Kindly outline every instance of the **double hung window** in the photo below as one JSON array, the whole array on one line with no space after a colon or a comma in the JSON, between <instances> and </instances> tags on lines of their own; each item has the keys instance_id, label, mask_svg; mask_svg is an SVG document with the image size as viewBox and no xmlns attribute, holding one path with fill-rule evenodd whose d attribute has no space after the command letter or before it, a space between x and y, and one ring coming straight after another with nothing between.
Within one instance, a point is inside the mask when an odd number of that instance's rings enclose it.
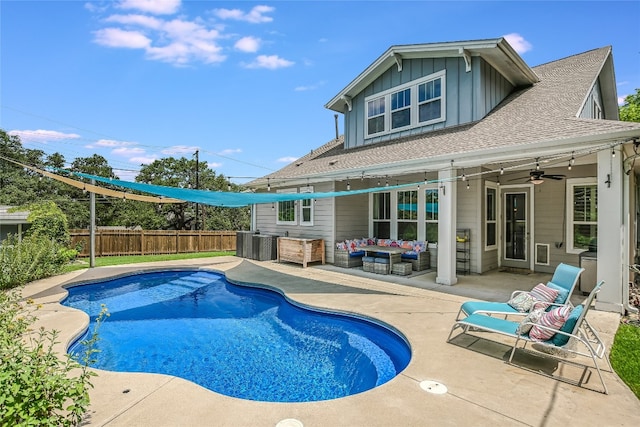
<instances>
[{"instance_id":1,"label":"double hung window","mask_svg":"<svg viewBox=\"0 0 640 427\"><path fill-rule=\"evenodd\" d=\"M497 189L496 187L487 185L485 188L485 234L486 237L485 242L485 250L493 249L497 248L497 212L498 206Z\"/></svg>"},{"instance_id":2,"label":"double hung window","mask_svg":"<svg viewBox=\"0 0 640 427\"><path fill-rule=\"evenodd\" d=\"M429 243L438 243L438 221L439 199L439 189L427 189L425 192L425 205L426 239Z\"/></svg>"},{"instance_id":3,"label":"double hung window","mask_svg":"<svg viewBox=\"0 0 640 427\"><path fill-rule=\"evenodd\" d=\"M373 232L375 237L380 238L390 238L391 230L391 193L389 192L373 193Z\"/></svg>"},{"instance_id":4,"label":"double hung window","mask_svg":"<svg viewBox=\"0 0 640 427\"><path fill-rule=\"evenodd\" d=\"M279 201L277 204L277 217L276 224L297 224L296 201ZM279 190L278 193L296 193L296 190Z\"/></svg>"},{"instance_id":5,"label":"double hung window","mask_svg":"<svg viewBox=\"0 0 640 427\"><path fill-rule=\"evenodd\" d=\"M311 199L302 199L300 202L300 226L313 226L314 208L314 201ZM300 193L313 193L313 187L307 186L300 189Z\"/></svg>"},{"instance_id":6,"label":"double hung window","mask_svg":"<svg viewBox=\"0 0 640 427\"><path fill-rule=\"evenodd\" d=\"M398 238L405 240L417 240L418 199L418 191L398 191L397 196L397 214Z\"/></svg>"},{"instance_id":7,"label":"double hung window","mask_svg":"<svg viewBox=\"0 0 640 427\"><path fill-rule=\"evenodd\" d=\"M572 253L578 253L589 249L590 244L594 243L597 236L597 183L592 179L569 179L567 182L567 206L569 207L567 214L567 241L568 245L567 250Z\"/></svg>"}]
</instances>

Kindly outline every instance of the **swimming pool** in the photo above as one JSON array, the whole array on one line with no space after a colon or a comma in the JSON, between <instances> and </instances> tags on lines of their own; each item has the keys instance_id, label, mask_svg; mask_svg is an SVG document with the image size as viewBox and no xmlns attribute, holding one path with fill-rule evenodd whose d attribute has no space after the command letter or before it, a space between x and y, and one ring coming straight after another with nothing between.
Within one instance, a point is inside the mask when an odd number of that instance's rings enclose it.
<instances>
[{"instance_id":1,"label":"swimming pool","mask_svg":"<svg viewBox=\"0 0 640 427\"><path fill-rule=\"evenodd\" d=\"M222 274L209 271L182 270L144 273L68 288L69 294L62 304L88 312L92 328L103 303L112 315L101 325L94 367L112 371L162 373L183 378L219 393L244 399L277 402L301 402L333 399L366 391L391 380L408 365L412 353L405 339L389 327L369 319L303 307L291 303L278 292L260 287L232 285ZM71 354L82 354L83 346L81 337L68 348Z\"/></svg>"}]
</instances>

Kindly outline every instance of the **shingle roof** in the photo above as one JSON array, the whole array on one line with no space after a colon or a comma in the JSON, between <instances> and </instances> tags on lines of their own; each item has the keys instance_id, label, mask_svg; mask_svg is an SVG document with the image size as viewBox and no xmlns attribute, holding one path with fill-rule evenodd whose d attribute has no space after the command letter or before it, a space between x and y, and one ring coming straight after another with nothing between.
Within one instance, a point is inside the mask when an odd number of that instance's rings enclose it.
<instances>
[{"instance_id":1,"label":"shingle roof","mask_svg":"<svg viewBox=\"0 0 640 427\"><path fill-rule=\"evenodd\" d=\"M478 122L387 142L345 150L343 137L331 141L280 170L247 184L251 186L263 186L267 177L273 180L299 178L323 178L353 176L374 171L391 170L410 172L423 171L452 160L474 162L478 165L507 152L523 153L529 150L556 150L564 144L597 143L612 142L631 131L634 136L640 136L640 123L576 118L586 98L611 52L611 47L603 47L532 68L540 78L540 82L511 94L489 114Z\"/></svg>"}]
</instances>

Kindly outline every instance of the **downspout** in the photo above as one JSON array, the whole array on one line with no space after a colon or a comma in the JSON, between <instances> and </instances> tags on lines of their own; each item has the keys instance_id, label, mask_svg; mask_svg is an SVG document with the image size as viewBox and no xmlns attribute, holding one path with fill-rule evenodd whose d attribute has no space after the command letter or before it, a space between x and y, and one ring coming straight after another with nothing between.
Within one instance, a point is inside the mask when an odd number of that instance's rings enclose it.
<instances>
[{"instance_id":1,"label":"downspout","mask_svg":"<svg viewBox=\"0 0 640 427\"><path fill-rule=\"evenodd\" d=\"M628 313L638 313L638 308L631 306L629 298L629 288L630 284L628 280L625 280L622 287L623 291L623 295L622 302L624 310ZM630 216L631 216L630 207L630 197L623 197L623 210L627 219L626 224L626 235L628 240L630 233L630 229L632 222ZM629 176L627 173L623 173L623 194L630 195L631 185L631 181ZM624 258L627 263L629 262L630 240L627 244L625 250ZM636 274L640 274L640 271L636 265L628 265L628 269L635 272ZM635 191L634 200L635 200L634 213L638 208L637 191ZM631 169L630 172L634 172Z\"/></svg>"}]
</instances>

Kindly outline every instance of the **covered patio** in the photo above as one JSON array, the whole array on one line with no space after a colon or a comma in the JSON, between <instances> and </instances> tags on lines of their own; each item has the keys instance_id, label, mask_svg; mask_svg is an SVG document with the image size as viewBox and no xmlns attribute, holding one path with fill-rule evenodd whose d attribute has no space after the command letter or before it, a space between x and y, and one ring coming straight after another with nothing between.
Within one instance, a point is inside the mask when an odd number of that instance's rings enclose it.
<instances>
[{"instance_id":1,"label":"covered patio","mask_svg":"<svg viewBox=\"0 0 640 427\"><path fill-rule=\"evenodd\" d=\"M101 371L94 381L88 425L128 426L133 425L173 426L177 425L298 426L485 425L559 425L567 423L583 425L627 425L640 412L640 402L614 372L604 372L610 395L594 392L598 381L592 376L586 378L582 388L566 384L504 363L510 347L496 337L490 336L448 344L446 340L461 303L467 299L506 300L513 289L528 289L551 278L547 273L519 274L495 271L480 275L461 276L456 286L436 285L435 271L403 277L377 275L356 270L313 264L305 269L297 264L245 260L235 257L215 258L98 268L71 273L31 283L25 288L25 295L44 305L39 315L41 325L60 330L60 351L86 327L88 320L85 314L58 304L65 294L62 285L93 280L151 269L182 268L205 268L225 273L231 282L264 284L279 290L291 300L301 304L368 316L387 323L402 333L411 345L412 359L408 367L390 382L369 391L336 400L289 404L248 401L220 395L182 379L163 375L121 373ZM620 314L590 310L589 320L606 342L609 349L620 320ZM526 362L562 376L578 375L574 368L542 358L533 358ZM444 391L440 386L430 389L423 384L439 384L447 389L442 395L431 391ZM574 294L573 298L578 304L584 297Z\"/></svg>"}]
</instances>

